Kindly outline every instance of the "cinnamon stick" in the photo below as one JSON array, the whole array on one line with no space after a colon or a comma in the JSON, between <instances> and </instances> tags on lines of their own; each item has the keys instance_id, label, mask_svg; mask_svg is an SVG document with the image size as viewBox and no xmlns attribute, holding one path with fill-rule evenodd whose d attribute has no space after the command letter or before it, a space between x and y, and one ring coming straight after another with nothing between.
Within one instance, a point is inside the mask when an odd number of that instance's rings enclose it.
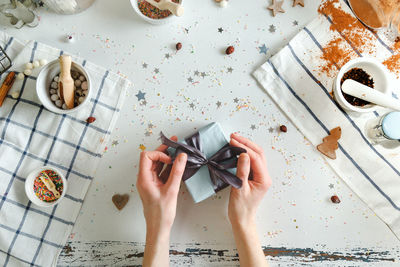
<instances>
[{"instance_id":1,"label":"cinnamon stick","mask_svg":"<svg viewBox=\"0 0 400 267\"><path fill-rule=\"evenodd\" d=\"M15 72L10 72L6 77L3 83L0 88L0 107L1 107L5 98L12 86L15 80L16 76L15 77Z\"/></svg>"}]
</instances>

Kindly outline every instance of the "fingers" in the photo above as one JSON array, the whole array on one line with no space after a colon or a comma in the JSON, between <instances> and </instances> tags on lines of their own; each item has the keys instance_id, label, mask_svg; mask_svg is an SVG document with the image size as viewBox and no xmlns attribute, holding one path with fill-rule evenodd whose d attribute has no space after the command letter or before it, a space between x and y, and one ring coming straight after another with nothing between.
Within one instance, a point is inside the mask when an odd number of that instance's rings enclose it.
<instances>
[{"instance_id":1,"label":"fingers","mask_svg":"<svg viewBox=\"0 0 400 267\"><path fill-rule=\"evenodd\" d=\"M163 144L161 145L157 148L156 149L155 151L158 151L165 152L167 149L169 147ZM175 136L172 136L170 139L174 141L176 141L179 139Z\"/></svg>"},{"instance_id":2,"label":"fingers","mask_svg":"<svg viewBox=\"0 0 400 267\"><path fill-rule=\"evenodd\" d=\"M263 152L262 148L248 139L239 135L240 134L234 133L232 135L231 133L231 138L237 141L242 144L251 149L255 152L259 154L262 154Z\"/></svg>"},{"instance_id":3,"label":"fingers","mask_svg":"<svg viewBox=\"0 0 400 267\"><path fill-rule=\"evenodd\" d=\"M162 152L158 151L145 151L141 153L140 158L140 166L139 164L140 171L138 172L142 172L151 171L154 163L161 162L165 164L169 164L171 163L171 159L169 156Z\"/></svg>"},{"instance_id":4,"label":"fingers","mask_svg":"<svg viewBox=\"0 0 400 267\"><path fill-rule=\"evenodd\" d=\"M231 145L237 147L245 148L250 159L252 174L253 172L253 181L260 183L266 183L268 178L268 173L267 169L266 162L262 149L260 148L249 140L236 134L233 134L230 143ZM244 144L242 143L250 144L253 147L251 148ZM244 143L237 141L237 137L241 137L239 139ZM255 149L259 151L259 153L256 152L252 149Z\"/></svg>"},{"instance_id":5,"label":"fingers","mask_svg":"<svg viewBox=\"0 0 400 267\"><path fill-rule=\"evenodd\" d=\"M178 155L178 156L175 160L172 167L168 180L166 184L168 188L170 188L174 190L179 190L179 186L185 169L187 160L187 156L184 152Z\"/></svg>"},{"instance_id":6,"label":"fingers","mask_svg":"<svg viewBox=\"0 0 400 267\"><path fill-rule=\"evenodd\" d=\"M241 179L243 182L243 184L246 184L248 181L248 179L250 171L250 159L247 153L242 153L239 157L237 167L237 174L236 172L237 177Z\"/></svg>"}]
</instances>

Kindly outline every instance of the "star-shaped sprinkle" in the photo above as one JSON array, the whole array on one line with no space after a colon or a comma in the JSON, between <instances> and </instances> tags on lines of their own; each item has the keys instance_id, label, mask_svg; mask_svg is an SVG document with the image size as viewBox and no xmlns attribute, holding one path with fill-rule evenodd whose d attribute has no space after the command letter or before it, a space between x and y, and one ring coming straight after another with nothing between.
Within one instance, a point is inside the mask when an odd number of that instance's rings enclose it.
<instances>
[{"instance_id":1,"label":"star-shaped sprinkle","mask_svg":"<svg viewBox=\"0 0 400 267\"><path fill-rule=\"evenodd\" d=\"M138 101L143 100L145 100L145 94L147 94L143 92L139 90L139 91L135 96L137 97Z\"/></svg>"},{"instance_id":2,"label":"star-shaped sprinkle","mask_svg":"<svg viewBox=\"0 0 400 267\"><path fill-rule=\"evenodd\" d=\"M165 53L165 58L168 59L170 58L170 56L168 52L166 55Z\"/></svg>"},{"instance_id":3,"label":"star-shaped sprinkle","mask_svg":"<svg viewBox=\"0 0 400 267\"><path fill-rule=\"evenodd\" d=\"M271 134L274 130L274 129L275 128L271 127L268 129Z\"/></svg>"},{"instance_id":4,"label":"star-shaped sprinkle","mask_svg":"<svg viewBox=\"0 0 400 267\"><path fill-rule=\"evenodd\" d=\"M238 97L237 99L236 97L233 101L235 102L233 103L238 103L239 101Z\"/></svg>"},{"instance_id":5,"label":"star-shaped sprinkle","mask_svg":"<svg viewBox=\"0 0 400 267\"><path fill-rule=\"evenodd\" d=\"M146 149L146 148L142 143L141 145L140 143L139 148L141 151L145 151Z\"/></svg>"},{"instance_id":6,"label":"star-shaped sprinkle","mask_svg":"<svg viewBox=\"0 0 400 267\"><path fill-rule=\"evenodd\" d=\"M252 124L254 125L251 125L250 129L251 127L251 130L255 130L256 129L256 125Z\"/></svg>"},{"instance_id":7,"label":"star-shaped sprinkle","mask_svg":"<svg viewBox=\"0 0 400 267\"><path fill-rule=\"evenodd\" d=\"M330 183L329 186L330 189L333 189L334 188L334 184Z\"/></svg>"},{"instance_id":8,"label":"star-shaped sprinkle","mask_svg":"<svg viewBox=\"0 0 400 267\"><path fill-rule=\"evenodd\" d=\"M216 101L217 108L220 108L222 104L222 102L218 101L217 103Z\"/></svg>"},{"instance_id":9,"label":"star-shaped sprinkle","mask_svg":"<svg viewBox=\"0 0 400 267\"><path fill-rule=\"evenodd\" d=\"M294 20L293 23L294 26L298 26L299 22L296 20Z\"/></svg>"},{"instance_id":10,"label":"star-shaped sprinkle","mask_svg":"<svg viewBox=\"0 0 400 267\"><path fill-rule=\"evenodd\" d=\"M143 70L144 69L148 67L148 64L147 63L143 63L142 66Z\"/></svg>"},{"instance_id":11,"label":"star-shaped sprinkle","mask_svg":"<svg viewBox=\"0 0 400 267\"><path fill-rule=\"evenodd\" d=\"M293 0L293 7L294 7L298 5L302 6L303 8L305 6L304 1L305 0Z\"/></svg>"},{"instance_id":12,"label":"star-shaped sprinkle","mask_svg":"<svg viewBox=\"0 0 400 267\"><path fill-rule=\"evenodd\" d=\"M187 78L187 81L191 83L193 82L193 78L192 77L188 77L190 78Z\"/></svg>"},{"instance_id":13,"label":"star-shaped sprinkle","mask_svg":"<svg viewBox=\"0 0 400 267\"><path fill-rule=\"evenodd\" d=\"M278 12L283 13L285 12L282 7L283 1L280 1L272 0L272 3L267 9L271 10L274 17L275 17Z\"/></svg>"},{"instance_id":14,"label":"star-shaped sprinkle","mask_svg":"<svg viewBox=\"0 0 400 267\"><path fill-rule=\"evenodd\" d=\"M268 49L264 43L263 45L259 47L259 52L260 54L264 53L266 56Z\"/></svg>"},{"instance_id":15,"label":"star-shaped sprinkle","mask_svg":"<svg viewBox=\"0 0 400 267\"><path fill-rule=\"evenodd\" d=\"M193 102L189 104L189 107L193 109L195 108L195 104Z\"/></svg>"},{"instance_id":16,"label":"star-shaped sprinkle","mask_svg":"<svg viewBox=\"0 0 400 267\"><path fill-rule=\"evenodd\" d=\"M119 144L118 140L113 140L112 142L112 146L117 146Z\"/></svg>"},{"instance_id":17,"label":"star-shaped sprinkle","mask_svg":"<svg viewBox=\"0 0 400 267\"><path fill-rule=\"evenodd\" d=\"M269 27L269 32L273 33L277 30L276 29L275 25L271 24Z\"/></svg>"},{"instance_id":18,"label":"star-shaped sprinkle","mask_svg":"<svg viewBox=\"0 0 400 267\"><path fill-rule=\"evenodd\" d=\"M154 73L157 73L155 74L159 73L159 68L155 68L154 71Z\"/></svg>"},{"instance_id":19,"label":"star-shaped sprinkle","mask_svg":"<svg viewBox=\"0 0 400 267\"><path fill-rule=\"evenodd\" d=\"M203 78L207 76L205 72L201 72L201 77Z\"/></svg>"},{"instance_id":20,"label":"star-shaped sprinkle","mask_svg":"<svg viewBox=\"0 0 400 267\"><path fill-rule=\"evenodd\" d=\"M218 32L221 33L224 31L223 28L219 27L221 28L218 28Z\"/></svg>"},{"instance_id":21,"label":"star-shaped sprinkle","mask_svg":"<svg viewBox=\"0 0 400 267\"><path fill-rule=\"evenodd\" d=\"M227 69L228 73L232 73L233 72L233 68L232 67L228 67Z\"/></svg>"},{"instance_id":22,"label":"star-shaped sprinkle","mask_svg":"<svg viewBox=\"0 0 400 267\"><path fill-rule=\"evenodd\" d=\"M194 75L197 76L199 76L200 73L197 69L195 72L194 70Z\"/></svg>"}]
</instances>

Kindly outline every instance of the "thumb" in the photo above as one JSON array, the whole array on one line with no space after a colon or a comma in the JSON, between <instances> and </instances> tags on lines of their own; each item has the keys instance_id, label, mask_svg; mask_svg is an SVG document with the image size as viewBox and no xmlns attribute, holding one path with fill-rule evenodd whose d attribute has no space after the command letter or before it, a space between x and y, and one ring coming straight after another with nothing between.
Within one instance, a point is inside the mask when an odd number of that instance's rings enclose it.
<instances>
[{"instance_id":1,"label":"thumb","mask_svg":"<svg viewBox=\"0 0 400 267\"><path fill-rule=\"evenodd\" d=\"M241 153L239 157L237 167L237 174L236 172L237 177L241 179L243 183L243 184L247 184L250 171L250 159L247 153Z\"/></svg>"},{"instance_id":2,"label":"thumb","mask_svg":"<svg viewBox=\"0 0 400 267\"><path fill-rule=\"evenodd\" d=\"M174 189L179 189L179 186L185 169L187 160L187 154L181 152L175 160L172 167L168 180L166 184L168 188L170 187Z\"/></svg>"}]
</instances>

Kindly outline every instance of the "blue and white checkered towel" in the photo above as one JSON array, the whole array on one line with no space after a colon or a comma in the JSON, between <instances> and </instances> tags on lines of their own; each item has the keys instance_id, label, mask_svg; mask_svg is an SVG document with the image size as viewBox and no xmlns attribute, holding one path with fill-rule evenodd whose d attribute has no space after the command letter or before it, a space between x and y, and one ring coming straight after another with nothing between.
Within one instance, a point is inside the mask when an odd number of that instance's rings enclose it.
<instances>
[{"instance_id":1,"label":"blue and white checkered towel","mask_svg":"<svg viewBox=\"0 0 400 267\"><path fill-rule=\"evenodd\" d=\"M101 157L102 152L116 121L125 96L125 90L130 84L127 80L119 76L80 58L73 57L73 61L81 63L91 75L93 89L92 100L80 112L67 115L58 115L50 112L42 106L36 94L35 84L39 69L34 69L31 76L27 76L21 81L16 80L10 92L20 91L20 96L17 100L7 96L0 110L0 266L51 266L56 264L58 256L67 240L79 213L85 196ZM25 177L34 169L44 165L53 166L62 171L68 181L68 188L65 198L56 206L49 208L38 207L31 203L25 195L24 186ZM12 70L23 71L26 62L43 59L50 61L58 58L62 51L34 41L23 43L0 31L0 42L14 62ZM97 120L91 124L87 124L86 119L93 115ZM3 74L2 81L7 74Z\"/></svg>"},{"instance_id":2,"label":"blue and white checkered towel","mask_svg":"<svg viewBox=\"0 0 400 267\"><path fill-rule=\"evenodd\" d=\"M267 92L294 123L315 146L321 143L323 138L328 134L330 129L341 126L342 130L342 137L339 142L339 147L336 160L326 160L333 169L366 204L388 225L398 238L400 238L400 143L393 149L387 149L381 145L373 146L366 136L364 129L365 122L376 116L385 114L388 110L382 109L374 114L356 115L345 112L336 104L331 95L334 73L330 76L320 70L325 63L320 58L326 52L324 48L330 41L339 39L342 44L342 48L353 58L365 55L383 60L398 52L391 48L393 44L386 39L365 28L363 32L369 45L363 48L364 53L360 53L348 36L352 32L342 32L330 30L333 21L328 15L320 15L300 32L290 43L253 73L255 77ZM341 1L337 3L347 14L353 14L345 2ZM400 95L399 90L392 95Z\"/></svg>"}]
</instances>

